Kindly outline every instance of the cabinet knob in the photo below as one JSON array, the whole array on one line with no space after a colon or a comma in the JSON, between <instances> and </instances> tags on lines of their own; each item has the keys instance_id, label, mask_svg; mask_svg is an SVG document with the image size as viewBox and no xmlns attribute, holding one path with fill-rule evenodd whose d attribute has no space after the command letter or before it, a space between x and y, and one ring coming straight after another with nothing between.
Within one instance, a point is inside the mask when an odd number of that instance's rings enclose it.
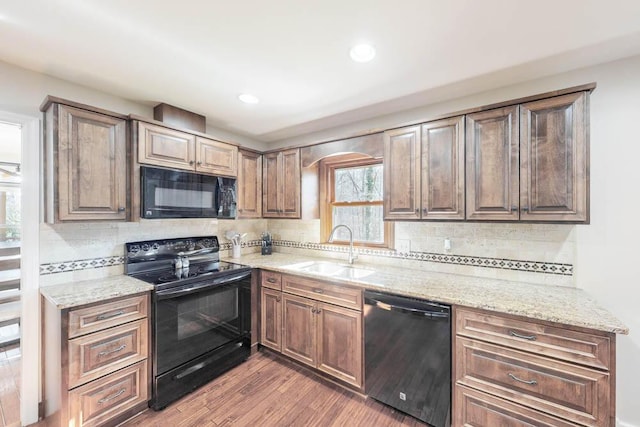
<instances>
[{"instance_id":1,"label":"cabinet knob","mask_svg":"<svg viewBox=\"0 0 640 427\"><path fill-rule=\"evenodd\" d=\"M194 165L195 162L192 160L190 160L189 163L189 165Z\"/></svg>"},{"instance_id":2,"label":"cabinet knob","mask_svg":"<svg viewBox=\"0 0 640 427\"><path fill-rule=\"evenodd\" d=\"M198 166L201 166L202 164L201 160L200 162L199 160L197 163Z\"/></svg>"},{"instance_id":3,"label":"cabinet knob","mask_svg":"<svg viewBox=\"0 0 640 427\"><path fill-rule=\"evenodd\" d=\"M276 297L276 302L280 302L281 300L281 298L280 297Z\"/></svg>"},{"instance_id":4,"label":"cabinet knob","mask_svg":"<svg viewBox=\"0 0 640 427\"><path fill-rule=\"evenodd\" d=\"M125 208L124 207L120 207L116 210L119 212L124 212L125 210Z\"/></svg>"}]
</instances>

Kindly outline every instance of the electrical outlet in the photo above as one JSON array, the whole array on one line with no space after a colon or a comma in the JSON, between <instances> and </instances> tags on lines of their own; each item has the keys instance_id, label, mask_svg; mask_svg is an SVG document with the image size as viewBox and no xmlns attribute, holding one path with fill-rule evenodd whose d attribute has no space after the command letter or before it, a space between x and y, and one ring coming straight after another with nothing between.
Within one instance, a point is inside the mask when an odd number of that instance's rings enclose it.
<instances>
[{"instance_id":1,"label":"electrical outlet","mask_svg":"<svg viewBox=\"0 0 640 427\"><path fill-rule=\"evenodd\" d=\"M445 251L450 251L451 249L451 240L448 238L446 238L445 237L443 246Z\"/></svg>"},{"instance_id":2,"label":"electrical outlet","mask_svg":"<svg viewBox=\"0 0 640 427\"><path fill-rule=\"evenodd\" d=\"M410 251L410 240L408 239L398 239L397 242L396 251L402 253L409 253Z\"/></svg>"},{"instance_id":3,"label":"electrical outlet","mask_svg":"<svg viewBox=\"0 0 640 427\"><path fill-rule=\"evenodd\" d=\"M400 400L405 401L406 401L406 394L402 392L400 392L399 395Z\"/></svg>"}]
</instances>

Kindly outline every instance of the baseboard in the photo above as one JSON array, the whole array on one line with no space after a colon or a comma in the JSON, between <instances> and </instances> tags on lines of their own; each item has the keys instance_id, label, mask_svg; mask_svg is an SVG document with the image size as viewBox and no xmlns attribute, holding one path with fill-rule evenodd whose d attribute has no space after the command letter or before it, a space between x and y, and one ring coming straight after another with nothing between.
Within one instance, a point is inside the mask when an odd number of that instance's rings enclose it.
<instances>
[{"instance_id":1,"label":"baseboard","mask_svg":"<svg viewBox=\"0 0 640 427\"><path fill-rule=\"evenodd\" d=\"M627 423L623 421L616 417L616 427L639 427L639 426L635 424Z\"/></svg>"}]
</instances>

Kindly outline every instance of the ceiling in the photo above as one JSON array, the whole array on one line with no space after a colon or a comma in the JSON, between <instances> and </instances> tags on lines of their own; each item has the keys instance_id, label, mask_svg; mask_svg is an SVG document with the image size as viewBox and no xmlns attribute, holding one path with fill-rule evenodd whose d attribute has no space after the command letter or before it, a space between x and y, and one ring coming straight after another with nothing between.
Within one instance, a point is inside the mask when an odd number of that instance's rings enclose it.
<instances>
[{"instance_id":1,"label":"ceiling","mask_svg":"<svg viewBox=\"0 0 640 427\"><path fill-rule=\"evenodd\" d=\"M1 2L0 16L0 60L149 105L164 102L205 115L209 125L268 142L383 114L434 102L439 89L467 81L476 81L471 90L479 92L490 88L478 77L500 75L503 86L527 77L526 69L548 74L640 54L640 0L458 0L342 1L258 0L21 0ZM370 63L355 63L349 57L349 47L364 40L374 45L378 54ZM258 105L242 104L236 96L245 91L261 99Z\"/></svg>"}]
</instances>

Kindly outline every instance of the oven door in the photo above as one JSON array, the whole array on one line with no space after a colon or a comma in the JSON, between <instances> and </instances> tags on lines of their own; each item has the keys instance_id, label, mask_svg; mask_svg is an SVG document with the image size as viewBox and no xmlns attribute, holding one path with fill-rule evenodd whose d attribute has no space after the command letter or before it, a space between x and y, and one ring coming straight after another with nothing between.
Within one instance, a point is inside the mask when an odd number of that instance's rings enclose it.
<instances>
[{"instance_id":1,"label":"oven door","mask_svg":"<svg viewBox=\"0 0 640 427\"><path fill-rule=\"evenodd\" d=\"M250 314L251 270L183 287L155 292L154 297L154 375L158 376L198 357L233 342L244 342L250 346Z\"/></svg>"}]
</instances>

